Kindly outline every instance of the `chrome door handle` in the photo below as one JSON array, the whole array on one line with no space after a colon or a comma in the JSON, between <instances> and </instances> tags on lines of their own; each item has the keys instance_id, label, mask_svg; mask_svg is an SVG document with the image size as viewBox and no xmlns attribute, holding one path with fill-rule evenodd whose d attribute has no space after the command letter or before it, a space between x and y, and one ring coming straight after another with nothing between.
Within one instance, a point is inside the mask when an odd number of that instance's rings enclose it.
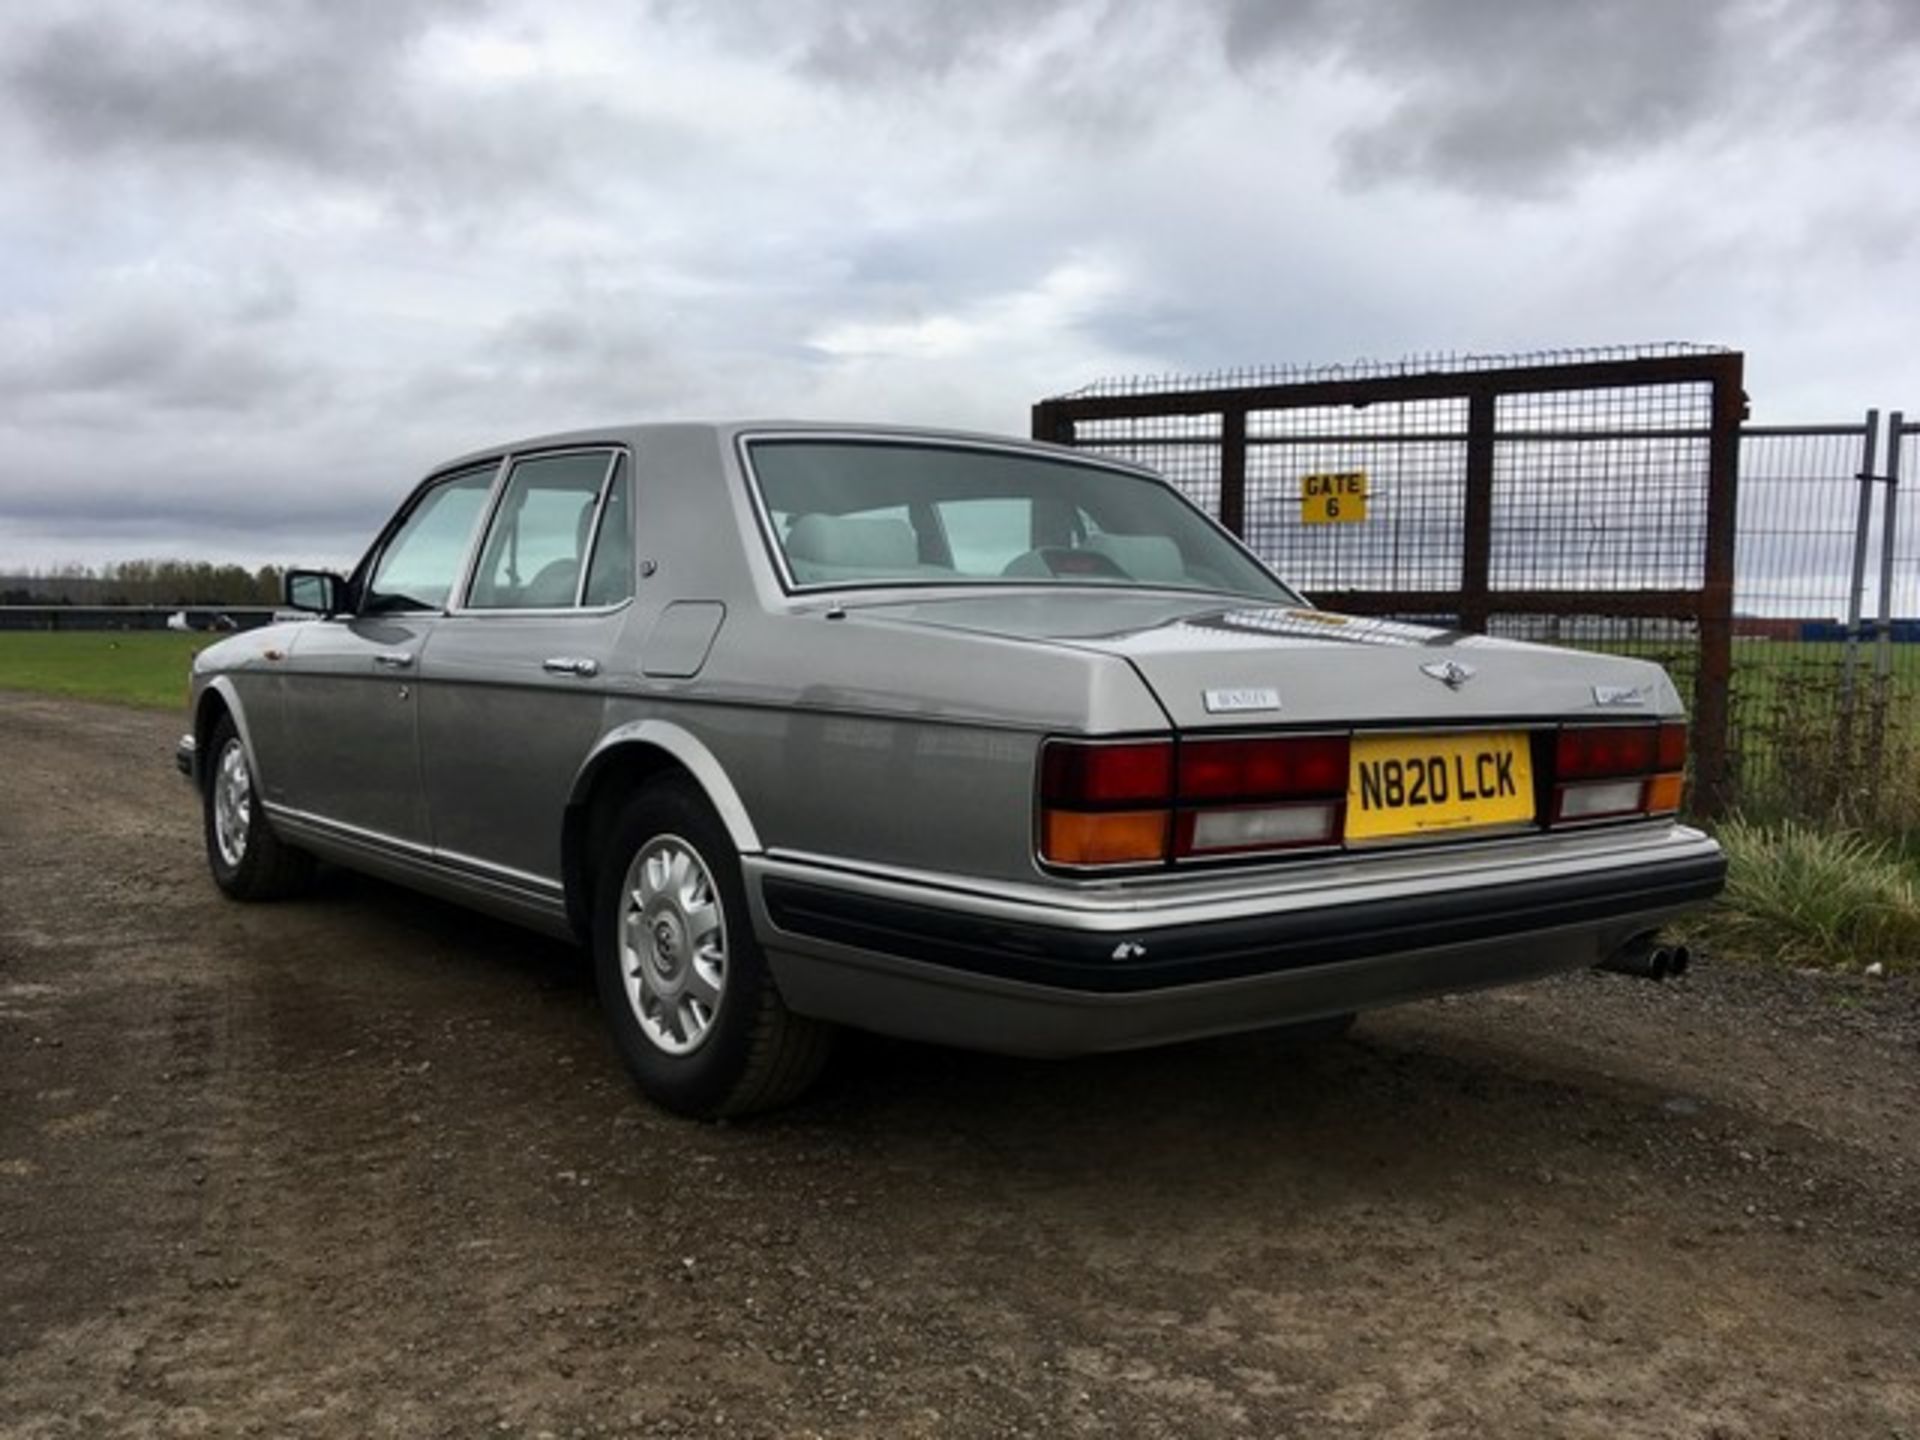
<instances>
[{"instance_id":1,"label":"chrome door handle","mask_svg":"<svg viewBox=\"0 0 1920 1440\"><path fill-rule=\"evenodd\" d=\"M413 665L414 657L411 652L395 651L393 652L377 652L373 658L376 665L390 669L404 669Z\"/></svg>"},{"instance_id":2,"label":"chrome door handle","mask_svg":"<svg viewBox=\"0 0 1920 1440\"><path fill-rule=\"evenodd\" d=\"M570 674L581 677L590 677L597 674L600 668L598 662L589 658L563 657L553 657L545 660L542 668L549 673Z\"/></svg>"}]
</instances>

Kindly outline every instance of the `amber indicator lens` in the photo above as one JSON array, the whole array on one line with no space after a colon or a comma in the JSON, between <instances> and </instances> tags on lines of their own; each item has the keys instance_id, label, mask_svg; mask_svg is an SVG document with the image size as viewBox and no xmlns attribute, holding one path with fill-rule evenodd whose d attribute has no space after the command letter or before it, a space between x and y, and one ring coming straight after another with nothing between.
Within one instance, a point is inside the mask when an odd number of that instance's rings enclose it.
<instances>
[{"instance_id":1,"label":"amber indicator lens","mask_svg":"<svg viewBox=\"0 0 1920 1440\"><path fill-rule=\"evenodd\" d=\"M1061 865L1098 866L1160 861L1165 857L1169 816L1167 811L1109 811L1088 813L1056 810L1045 813L1042 852L1047 861Z\"/></svg>"},{"instance_id":2,"label":"amber indicator lens","mask_svg":"<svg viewBox=\"0 0 1920 1440\"><path fill-rule=\"evenodd\" d=\"M1647 782L1646 809L1655 814L1671 813L1680 810L1683 794L1684 778L1682 774L1673 773L1658 776Z\"/></svg>"}]
</instances>

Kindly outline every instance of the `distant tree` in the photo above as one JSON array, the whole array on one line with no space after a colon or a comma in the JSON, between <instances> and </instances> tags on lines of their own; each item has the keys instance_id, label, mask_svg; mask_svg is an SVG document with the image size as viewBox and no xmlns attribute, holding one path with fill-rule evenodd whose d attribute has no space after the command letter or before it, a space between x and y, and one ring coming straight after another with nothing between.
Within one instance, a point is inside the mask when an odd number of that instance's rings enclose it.
<instances>
[{"instance_id":1,"label":"distant tree","mask_svg":"<svg viewBox=\"0 0 1920 1440\"><path fill-rule=\"evenodd\" d=\"M283 567L269 563L253 569L237 564L175 558L149 558L110 562L96 567L71 562L47 569L28 569L12 574L0 574L0 604L40 606L59 604L149 605L184 608L271 606L280 604Z\"/></svg>"}]
</instances>

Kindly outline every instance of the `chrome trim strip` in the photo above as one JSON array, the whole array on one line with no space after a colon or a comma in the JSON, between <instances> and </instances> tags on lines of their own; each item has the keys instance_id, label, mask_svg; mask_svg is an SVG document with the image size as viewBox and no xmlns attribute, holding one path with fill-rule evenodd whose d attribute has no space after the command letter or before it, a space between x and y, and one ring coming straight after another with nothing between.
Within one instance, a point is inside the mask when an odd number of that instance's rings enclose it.
<instances>
[{"instance_id":1,"label":"chrome trim strip","mask_svg":"<svg viewBox=\"0 0 1920 1440\"><path fill-rule=\"evenodd\" d=\"M557 900L563 896L563 886L557 881L454 851L438 849L275 802L263 801L263 806L269 817L391 858L407 860L462 878L487 881L499 886Z\"/></svg>"},{"instance_id":2,"label":"chrome trim strip","mask_svg":"<svg viewBox=\"0 0 1920 1440\"><path fill-rule=\"evenodd\" d=\"M1363 864L1346 861L1350 874L1328 874L1339 862L1303 865L1294 872L1202 884L1196 876L1181 876L1173 885L1073 889L1018 882L989 882L781 850L742 859L750 877L776 876L842 888L859 894L958 911L973 918L1052 925L1103 933L1340 906L1411 895L1662 864L1717 853L1717 844L1700 832L1678 826L1603 837L1563 837L1565 844L1500 847L1492 841L1445 855L1369 856Z\"/></svg>"},{"instance_id":3,"label":"chrome trim strip","mask_svg":"<svg viewBox=\"0 0 1920 1440\"><path fill-rule=\"evenodd\" d=\"M624 456L622 451L616 449L609 452L608 462L596 501L596 509L587 539L585 551L581 557L574 604L576 610L585 609L585 598L589 575L603 524L613 481Z\"/></svg>"},{"instance_id":4,"label":"chrome trim strip","mask_svg":"<svg viewBox=\"0 0 1920 1440\"><path fill-rule=\"evenodd\" d=\"M230 673L220 672L210 676L194 699L192 718L196 726L205 692L210 690L221 698L234 724L242 743L251 775L264 803L270 778L261 768L251 733L250 719Z\"/></svg>"},{"instance_id":5,"label":"chrome trim strip","mask_svg":"<svg viewBox=\"0 0 1920 1440\"><path fill-rule=\"evenodd\" d=\"M611 615L633 603L632 596L609 605L594 607L542 607L460 608L439 612L441 618L486 619L497 617L544 618L593 618Z\"/></svg>"},{"instance_id":6,"label":"chrome trim strip","mask_svg":"<svg viewBox=\"0 0 1920 1440\"><path fill-rule=\"evenodd\" d=\"M601 736L578 769L570 791L569 804L578 804L586 791L587 777L595 773L610 752L629 744L649 745L666 752L686 768L702 788L727 829L734 846L743 856L760 852L763 846L744 803L722 764L696 735L671 721L650 717L620 725Z\"/></svg>"}]
</instances>

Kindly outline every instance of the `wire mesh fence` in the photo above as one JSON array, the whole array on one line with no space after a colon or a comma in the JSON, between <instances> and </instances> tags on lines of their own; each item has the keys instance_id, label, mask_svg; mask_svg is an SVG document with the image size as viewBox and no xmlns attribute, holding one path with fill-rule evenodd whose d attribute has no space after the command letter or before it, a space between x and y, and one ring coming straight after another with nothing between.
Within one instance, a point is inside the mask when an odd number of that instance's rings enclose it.
<instances>
[{"instance_id":1,"label":"wire mesh fence","mask_svg":"<svg viewBox=\"0 0 1920 1440\"><path fill-rule=\"evenodd\" d=\"M1428 619L1504 635L1655 659L1693 701L1699 808L1840 816L1845 822L1906 828L1920 816L1912 739L1920 722L1920 508L1913 499L1920 424L1892 433L1907 486L1869 478L1868 424L1743 428L1740 356L1701 347L1668 346L1526 357L1421 357L1393 364L1109 381L1035 407L1035 435L1135 460L1159 469L1318 602L1362 613ZM1327 523L1308 504L1313 476L1365 476L1364 523Z\"/></svg>"}]
</instances>

